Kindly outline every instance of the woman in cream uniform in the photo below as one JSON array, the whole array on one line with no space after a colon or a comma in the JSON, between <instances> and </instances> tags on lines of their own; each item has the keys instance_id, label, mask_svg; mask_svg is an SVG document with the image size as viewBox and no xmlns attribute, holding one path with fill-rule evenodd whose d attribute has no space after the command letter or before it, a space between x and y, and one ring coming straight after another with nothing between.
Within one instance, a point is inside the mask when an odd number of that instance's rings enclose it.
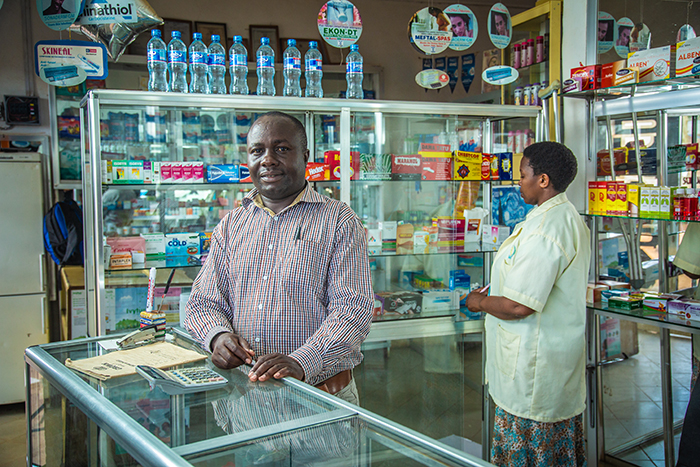
<instances>
[{"instance_id":1,"label":"woman in cream uniform","mask_svg":"<svg viewBox=\"0 0 700 467\"><path fill-rule=\"evenodd\" d=\"M486 312L486 374L490 394L496 405L492 458L490 462L500 466L585 466L585 446L582 416L585 406L585 350L586 296L590 259L590 232L564 192L576 175L578 165L572 152L560 143L545 142L532 145L525 149L520 168L521 195L526 203L537 205L504 243L494 258L489 292L474 291L467 297L469 310Z\"/></svg>"}]
</instances>

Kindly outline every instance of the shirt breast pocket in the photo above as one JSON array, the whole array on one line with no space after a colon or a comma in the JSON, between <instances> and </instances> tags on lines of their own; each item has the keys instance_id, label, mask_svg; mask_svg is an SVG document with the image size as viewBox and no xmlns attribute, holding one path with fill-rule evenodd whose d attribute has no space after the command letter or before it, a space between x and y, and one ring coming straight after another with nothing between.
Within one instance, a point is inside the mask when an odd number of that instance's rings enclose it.
<instances>
[{"instance_id":1,"label":"shirt breast pocket","mask_svg":"<svg viewBox=\"0 0 700 467\"><path fill-rule=\"evenodd\" d=\"M282 283L286 290L293 293L308 293L311 291L322 291L325 287L329 260L326 251L327 246L321 243L305 240L296 240L283 256L283 260L280 264L281 270Z\"/></svg>"},{"instance_id":2,"label":"shirt breast pocket","mask_svg":"<svg viewBox=\"0 0 700 467\"><path fill-rule=\"evenodd\" d=\"M495 357L496 365L503 374L513 380L516 372L521 336L506 330L499 323L497 331L498 339L498 344L496 348Z\"/></svg>"}]
</instances>

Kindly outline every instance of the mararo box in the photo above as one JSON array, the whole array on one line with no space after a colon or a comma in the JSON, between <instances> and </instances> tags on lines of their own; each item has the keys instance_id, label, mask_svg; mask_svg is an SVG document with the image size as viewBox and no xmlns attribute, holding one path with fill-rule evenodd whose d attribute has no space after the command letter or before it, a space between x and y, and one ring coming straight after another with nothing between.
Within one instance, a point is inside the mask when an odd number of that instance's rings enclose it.
<instances>
[{"instance_id":1,"label":"mararo box","mask_svg":"<svg viewBox=\"0 0 700 467\"><path fill-rule=\"evenodd\" d=\"M392 155L391 166L391 180L420 180L422 169L422 160L420 155L416 154L417 155Z\"/></svg>"}]
</instances>

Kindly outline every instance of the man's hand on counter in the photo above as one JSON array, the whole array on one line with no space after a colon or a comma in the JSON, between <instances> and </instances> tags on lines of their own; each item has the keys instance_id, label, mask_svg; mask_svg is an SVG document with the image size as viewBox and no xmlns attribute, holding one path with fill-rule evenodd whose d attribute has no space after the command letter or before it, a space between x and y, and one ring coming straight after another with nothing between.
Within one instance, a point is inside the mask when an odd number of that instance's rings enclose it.
<instances>
[{"instance_id":1,"label":"man's hand on counter","mask_svg":"<svg viewBox=\"0 0 700 467\"><path fill-rule=\"evenodd\" d=\"M221 333L212 338L212 363L219 368L224 369L229 369L237 367L245 363L252 364L255 354L248 342L242 337L232 333Z\"/></svg>"},{"instance_id":2,"label":"man's hand on counter","mask_svg":"<svg viewBox=\"0 0 700 467\"><path fill-rule=\"evenodd\" d=\"M271 378L280 379L288 376L303 381L305 374L303 369L298 362L289 356L278 353L272 353L259 357L248 376L251 381L265 381Z\"/></svg>"}]
</instances>

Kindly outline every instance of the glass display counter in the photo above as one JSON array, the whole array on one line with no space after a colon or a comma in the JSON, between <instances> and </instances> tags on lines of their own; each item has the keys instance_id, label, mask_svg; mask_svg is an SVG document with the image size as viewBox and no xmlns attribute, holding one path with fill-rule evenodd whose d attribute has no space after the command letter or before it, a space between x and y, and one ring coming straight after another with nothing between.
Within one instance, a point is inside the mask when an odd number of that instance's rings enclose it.
<instances>
[{"instance_id":1,"label":"glass display counter","mask_svg":"<svg viewBox=\"0 0 700 467\"><path fill-rule=\"evenodd\" d=\"M412 465L485 466L490 464L293 379L253 383L247 379L247 367L225 371L214 369L230 381L224 388L184 395L170 396L158 389L150 390L147 381L137 374L103 381L75 372L64 365L66 359L78 360L107 352L109 338L103 337L29 347L25 354L27 384L28 464L41 466L62 465L224 466L363 465L402 466ZM187 336L176 331L166 338L176 346L197 350L198 346ZM211 365L210 360L181 366Z\"/></svg>"}]
</instances>

